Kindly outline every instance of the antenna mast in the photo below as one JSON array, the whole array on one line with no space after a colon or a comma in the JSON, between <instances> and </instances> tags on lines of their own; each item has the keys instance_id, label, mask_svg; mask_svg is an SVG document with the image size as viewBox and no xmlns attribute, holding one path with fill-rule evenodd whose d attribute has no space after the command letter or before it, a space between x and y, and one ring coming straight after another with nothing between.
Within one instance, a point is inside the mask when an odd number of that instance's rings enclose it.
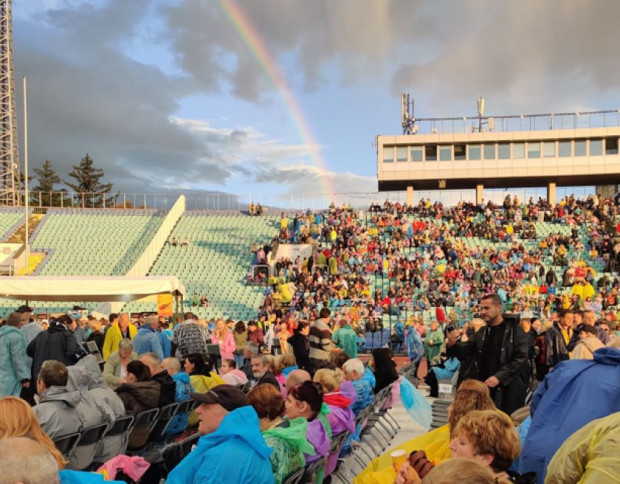
<instances>
[{"instance_id":1,"label":"antenna mast","mask_svg":"<svg viewBox=\"0 0 620 484\"><path fill-rule=\"evenodd\" d=\"M17 177L19 173L19 156L17 138L17 126L15 114L15 94L13 56L13 45L11 0L0 0L0 206L15 206L19 204Z\"/></svg>"}]
</instances>

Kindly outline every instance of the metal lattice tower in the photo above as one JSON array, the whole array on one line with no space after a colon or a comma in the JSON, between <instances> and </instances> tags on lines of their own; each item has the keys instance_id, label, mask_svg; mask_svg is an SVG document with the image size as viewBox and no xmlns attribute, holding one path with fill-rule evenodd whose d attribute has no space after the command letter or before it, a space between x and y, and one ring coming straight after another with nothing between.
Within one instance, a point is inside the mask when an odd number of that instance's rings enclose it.
<instances>
[{"instance_id":1,"label":"metal lattice tower","mask_svg":"<svg viewBox=\"0 0 620 484\"><path fill-rule=\"evenodd\" d=\"M13 205L18 205L18 190L16 177L19 173L19 155L17 139L17 125L15 113L15 95L13 57L13 46L11 0L0 0L0 206Z\"/></svg>"}]
</instances>

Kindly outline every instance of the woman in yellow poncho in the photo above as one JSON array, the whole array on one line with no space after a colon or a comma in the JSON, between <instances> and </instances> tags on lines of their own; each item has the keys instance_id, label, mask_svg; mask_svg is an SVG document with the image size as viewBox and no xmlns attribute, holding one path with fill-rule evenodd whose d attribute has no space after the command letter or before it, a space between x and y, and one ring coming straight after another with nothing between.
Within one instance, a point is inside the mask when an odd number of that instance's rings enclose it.
<instances>
[{"instance_id":1,"label":"woman in yellow poncho","mask_svg":"<svg viewBox=\"0 0 620 484\"><path fill-rule=\"evenodd\" d=\"M374 460L360 473L355 477L354 484L393 484L396 474L392 466L391 452L402 449L409 453L416 450L424 450L429 460L437 464L450 457L451 453L449 446L452 432L459 420L471 410L493 410L495 406L489 395L489 389L483 383L476 380L465 380L461 385L456 393L454 400L449 408L449 423L415 438L395 448L390 449Z\"/></svg>"},{"instance_id":2,"label":"woman in yellow poncho","mask_svg":"<svg viewBox=\"0 0 620 484\"><path fill-rule=\"evenodd\" d=\"M219 385L226 384L226 381L213 371L213 365L210 355L189 354L184 361L184 368L190 377L190 383L195 393L206 393L214 387ZM198 421L198 416L193 410L188 419L188 426L194 426Z\"/></svg>"}]
</instances>

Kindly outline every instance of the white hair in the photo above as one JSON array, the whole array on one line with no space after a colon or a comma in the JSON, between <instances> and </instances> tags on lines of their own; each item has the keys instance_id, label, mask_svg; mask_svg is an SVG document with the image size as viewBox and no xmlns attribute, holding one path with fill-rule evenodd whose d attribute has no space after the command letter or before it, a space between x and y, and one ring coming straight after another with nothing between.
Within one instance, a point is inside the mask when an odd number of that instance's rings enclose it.
<instances>
[{"instance_id":1,"label":"white hair","mask_svg":"<svg viewBox=\"0 0 620 484\"><path fill-rule=\"evenodd\" d=\"M355 358L356 359L350 359L346 361L343 365L343 370L347 372L356 372L360 376L364 375L365 370L363 362L359 359Z\"/></svg>"},{"instance_id":2,"label":"white hair","mask_svg":"<svg viewBox=\"0 0 620 484\"><path fill-rule=\"evenodd\" d=\"M41 444L35 440L24 437L8 437L0 440L0 484L20 482L31 484L59 484L58 464L51 453Z\"/></svg>"}]
</instances>

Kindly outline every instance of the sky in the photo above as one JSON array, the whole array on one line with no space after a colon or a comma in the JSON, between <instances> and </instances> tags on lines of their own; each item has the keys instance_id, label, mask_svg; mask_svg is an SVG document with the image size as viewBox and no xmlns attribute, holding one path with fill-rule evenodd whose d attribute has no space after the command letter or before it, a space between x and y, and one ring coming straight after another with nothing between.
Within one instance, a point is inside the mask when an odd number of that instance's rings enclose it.
<instances>
[{"instance_id":1,"label":"sky","mask_svg":"<svg viewBox=\"0 0 620 484\"><path fill-rule=\"evenodd\" d=\"M494 0L32 0L13 2L14 59L19 122L21 127L22 76L27 76L30 174L48 158L62 179L87 152L119 191L133 193L177 193L224 192L258 200L259 194L332 198L334 193L364 193L377 191L375 134L400 134L400 93L412 93L416 117L475 116L477 97L485 97L487 115L565 112L620 108L619 1L611 0L582 1Z\"/></svg>"}]
</instances>

